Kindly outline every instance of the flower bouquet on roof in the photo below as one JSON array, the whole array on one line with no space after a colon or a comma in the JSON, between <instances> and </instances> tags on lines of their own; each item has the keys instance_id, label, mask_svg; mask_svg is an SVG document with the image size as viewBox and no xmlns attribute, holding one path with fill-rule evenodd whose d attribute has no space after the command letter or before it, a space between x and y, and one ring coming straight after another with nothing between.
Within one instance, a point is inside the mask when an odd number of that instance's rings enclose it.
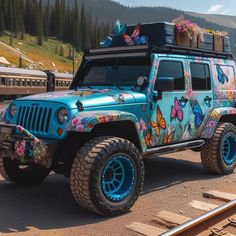
<instances>
[{"instance_id":1,"label":"flower bouquet on roof","mask_svg":"<svg viewBox=\"0 0 236 236\"><path fill-rule=\"evenodd\" d=\"M195 48L198 48L199 42L204 42L204 36L203 31L197 24L193 23L189 20L185 20L183 15L179 17L172 21L176 26L176 35L177 45L179 46Z\"/></svg>"}]
</instances>

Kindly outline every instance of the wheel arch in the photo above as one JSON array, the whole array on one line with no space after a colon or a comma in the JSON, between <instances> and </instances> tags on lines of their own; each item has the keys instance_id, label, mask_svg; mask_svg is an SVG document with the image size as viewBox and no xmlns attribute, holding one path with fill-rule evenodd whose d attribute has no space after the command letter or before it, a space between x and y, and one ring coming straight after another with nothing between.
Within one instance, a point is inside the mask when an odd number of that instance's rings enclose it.
<instances>
[{"instance_id":1,"label":"wheel arch","mask_svg":"<svg viewBox=\"0 0 236 236\"><path fill-rule=\"evenodd\" d=\"M217 127L220 123L230 123L236 126L236 108L230 107L224 107L222 108L218 108L213 110L209 116L204 129L202 133L201 138L206 139L211 139Z\"/></svg>"},{"instance_id":2,"label":"wheel arch","mask_svg":"<svg viewBox=\"0 0 236 236\"><path fill-rule=\"evenodd\" d=\"M71 119L70 124L67 128L67 131L74 133L78 133L81 137L84 135L91 138L102 136L111 136L118 137L126 139L130 141L136 145L140 152L144 152L148 149L144 141L144 135L142 131L137 129L138 120L136 115L127 112L117 111L97 111L95 112L84 112L79 114Z\"/></svg>"}]
</instances>

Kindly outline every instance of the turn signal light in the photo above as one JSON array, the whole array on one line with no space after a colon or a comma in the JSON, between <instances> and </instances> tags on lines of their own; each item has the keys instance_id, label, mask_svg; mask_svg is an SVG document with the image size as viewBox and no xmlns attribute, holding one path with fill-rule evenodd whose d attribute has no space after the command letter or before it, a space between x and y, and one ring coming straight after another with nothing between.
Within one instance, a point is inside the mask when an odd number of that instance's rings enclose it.
<instances>
[{"instance_id":1,"label":"turn signal light","mask_svg":"<svg viewBox=\"0 0 236 236\"><path fill-rule=\"evenodd\" d=\"M63 133L63 129L62 128L58 128L57 131L57 133L60 137Z\"/></svg>"}]
</instances>

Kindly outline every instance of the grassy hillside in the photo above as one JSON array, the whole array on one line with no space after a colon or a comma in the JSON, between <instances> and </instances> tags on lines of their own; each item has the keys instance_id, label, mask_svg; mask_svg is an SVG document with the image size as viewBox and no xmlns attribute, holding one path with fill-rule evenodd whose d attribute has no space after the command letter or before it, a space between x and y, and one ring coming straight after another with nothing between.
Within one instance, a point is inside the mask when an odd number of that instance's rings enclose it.
<instances>
[{"instance_id":1,"label":"grassy hillside","mask_svg":"<svg viewBox=\"0 0 236 236\"><path fill-rule=\"evenodd\" d=\"M29 35L25 35L24 40L14 38L13 41L12 47L9 47L10 41L10 37L8 33L0 36L0 56L4 57L14 66L19 66L20 55L23 58L22 63L23 67L52 70L62 72L72 72L73 68L72 63L72 49L71 45L67 44L63 44L55 39L50 39L44 42L42 46L38 46L37 43L36 37ZM76 68L78 67L81 61L81 55L78 53L76 53ZM71 48L71 57L69 57L69 51Z\"/></svg>"}]
</instances>

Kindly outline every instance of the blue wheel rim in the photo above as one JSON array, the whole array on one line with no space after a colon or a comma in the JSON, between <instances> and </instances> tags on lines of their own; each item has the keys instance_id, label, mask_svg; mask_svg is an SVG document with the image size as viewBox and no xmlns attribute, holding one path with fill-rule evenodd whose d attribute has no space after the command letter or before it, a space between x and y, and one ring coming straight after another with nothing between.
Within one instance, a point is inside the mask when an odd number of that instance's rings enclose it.
<instances>
[{"instance_id":1,"label":"blue wheel rim","mask_svg":"<svg viewBox=\"0 0 236 236\"><path fill-rule=\"evenodd\" d=\"M222 144L222 154L223 160L226 165L231 166L236 160L236 135L233 133L228 133L224 138Z\"/></svg>"},{"instance_id":2,"label":"blue wheel rim","mask_svg":"<svg viewBox=\"0 0 236 236\"><path fill-rule=\"evenodd\" d=\"M106 162L102 174L102 190L106 198L111 201L115 202L119 202L123 200L131 193L135 183L136 175L135 169L133 161L126 156L122 154L118 155L116 155Z\"/></svg>"}]
</instances>

